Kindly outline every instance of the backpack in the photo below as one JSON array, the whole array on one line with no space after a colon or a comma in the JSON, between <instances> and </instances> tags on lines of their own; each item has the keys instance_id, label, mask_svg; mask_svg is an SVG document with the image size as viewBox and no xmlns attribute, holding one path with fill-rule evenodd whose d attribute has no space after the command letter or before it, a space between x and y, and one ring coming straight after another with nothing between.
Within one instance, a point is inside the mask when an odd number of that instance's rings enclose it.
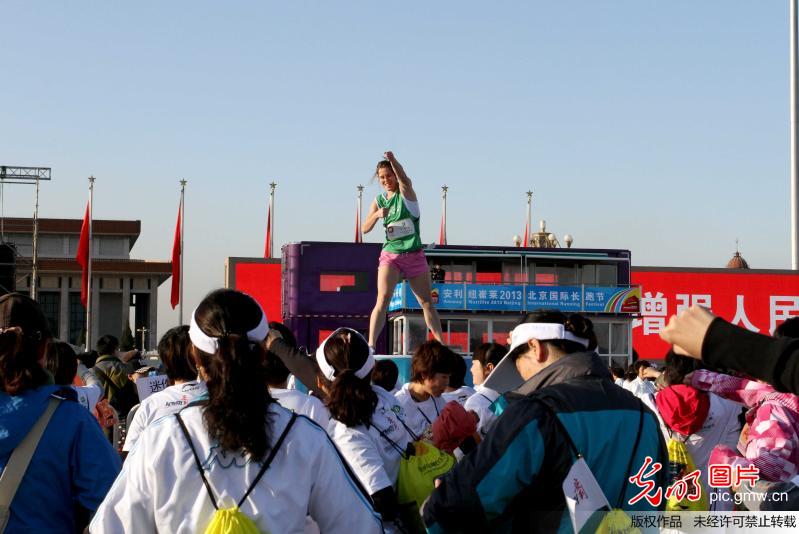
<instances>
[{"instance_id":1,"label":"backpack","mask_svg":"<svg viewBox=\"0 0 799 534\"><path fill-rule=\"evenodd\" d=\"M112 357L101 357L92 369L92 371L100 381L104 391L104 395L110 404L117 412L122 420L125 418L132 407L139 403L138 394L134 383L126 377L124 385L120 387L98 364L103 361L108 361Z\"/></svg>"},{"instance_id":2,"label":"backpack","mask_svg":"<svg viewBox=\"0 0 799 534\"><path fill-rule=\"evenodd\" d=\"M640 529L632 525L632 518L623 510L625 491L628 484L624 483L614 507L610 504L582 455L578 450L566 428L560 420L552 406L541 397L532 397L542 404L552 418L554 423L559 429L576 460L564 480L562 488L574 530L578 533L587 532L605 534L640 534ZM639 401L639 423L635 443L625 473L625 480L630 474L640 441L644 417L643 404ZM579 481L579 497L575 487Z\"/></svg>"},{"instance_id":3,"label":"backpack","mask_svg":"<svg viewBox=\"0 0 799 534\"><path fill-rule=\"evenodd\" d=\"M179 413L176 414L177 420L191 450L201 477L213 506L216 511L204 531L205 534L260 534L259 529L252 519L242 512L240 508L265 473L297 418L297 414L293 412L289 422L270 452L257 475L235 507L220 509L212 489L207 479L200 459L195 449L187 429Z\"/></svg>"}]
</instances>

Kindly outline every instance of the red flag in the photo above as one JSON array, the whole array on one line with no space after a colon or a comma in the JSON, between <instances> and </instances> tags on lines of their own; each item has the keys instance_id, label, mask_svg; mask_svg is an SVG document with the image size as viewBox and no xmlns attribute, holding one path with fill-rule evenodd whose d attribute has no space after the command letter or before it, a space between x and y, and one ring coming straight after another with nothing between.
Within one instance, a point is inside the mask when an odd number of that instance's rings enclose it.
<instances>
[{"instance_id":1,"label":"red flag","mask_svg":"<svg viewBox=\"0 0 799 534\"><path fill-rule=\"evenodd\" d=\"M82 225L76 257L76 261L82 266L81 303L85 309L87 305L89 286L89 273L90 251L89 243L90 237L90 210L88 202L85 213Z\"/></svg>"},{"instance_id":2,"label":"red flag","mask_svg":"<svg viewBox=\"0 0 799 534\"><path fill-rule=\"evenodd\" d=\"M522 243L522 247L529 247L529 222L527 222L525 227L524 238Z\"/></svg>"},{"instance_id":3,"label":"red flag","mask_svg":"<svg viewBox=\"0 0 799 534\"><path fill-rule=\"evenodd\" d=\"M271 203L268 208L267 222L266 237L265 245L264 258L271 258Z\"/></svg>"},{"instance_id":4,"label":"red flag","mask_svg":"<svg viewBox=\"0 0 799 534\"><path fill-rule=\"evenodd\" d=\"M177 306L180 301L181 269L181 258L182 254L181 243L181 208L179 208L172 250L172 275L171 298L170 302L173 310Z\"/></svg>"},{"instance_id":5,"label":"red flag","mask_svg":"<svg viewBox=\"0 0 799 534\"><path fill-rule=\"evenodd\" d=\"M446 225L445 216L442 212L441 222L440 223L439 245L445 245L447 244L446 239Z\"/></svg>"}]
</instances>

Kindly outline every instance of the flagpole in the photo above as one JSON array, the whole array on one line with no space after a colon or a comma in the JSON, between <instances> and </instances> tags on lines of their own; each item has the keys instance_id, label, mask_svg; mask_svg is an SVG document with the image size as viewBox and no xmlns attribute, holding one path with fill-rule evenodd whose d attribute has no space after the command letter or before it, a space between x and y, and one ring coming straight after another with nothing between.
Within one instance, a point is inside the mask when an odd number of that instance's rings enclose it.
<instances>
[{"instance_id":1,"label":"flagpole","mask_svg":"<svg viewBox=\"0 0 799 534\"><path fill-rule=\"evenodd\" d=\"M447 198L448 186L443 184L442 189L442 228L441 233L443 238L439 240L441 245L447 245Z\"/></svg>"},{"instance_id":2,"label":"flagpole","mask_svg":"<svg viewBox=\"0 0 799 534\"><path fill-rule=\"evenodd\" d=\"M799 55L797 51L797 42L799 38L799 7L796 0L791 0L789 10L790 24L790 50L789 54L790 62L790 168L791 241L792 270L799 270Z\"/></svg>"},{"instance_id":3,"label":"flagpole","mask_svg":"<svg viewBox=\"0 0 799 534\"><path fill-rule=\"evenodd\" d=\"M357 199L357 215L356 238L356 243L363 243L363 235L361 226L362 210L362 199L364 187L363 185L358 185L357 188L358 192Z\"/></svg>"},{"instance_id":4,"label":"flagpole","mask_svg":"<svg viewBox=\"0 0 799 534\"><path fill-rule=\"evenodd\" d=\"M87 279L86 334L86 350L88 353L91 349L91 329L92 325L91 320L92 294L92 277L93 235L92 226L93 228L93 189L96 178L90 175L89 179L89 190L90 194L89 201L89 224L88 255L87 270L88 274Z\"/></svg>"},{"instance_id":5,"label":"flagpole","mask_svg":"<svg viewBox=\"0 0 799 534\"><path fill-rule=\"evenodd\" d=\"M39 193L40 183L38 174L35 183L36 190L35 193L35 206L33 220L32 254L32 272L30 290L30 297L35 300L37 299L38 295L37 287L38 277L38 225Z\"/></svg>"},{"instance_id":6,"label":"flagpole","mask_svg":"<svg viewBox=\"0 0 799 534\"><path fill-rule=\"evenodd\" d=\"M184 316L183 311L183 305L184 299L183 292L184 286L183 282L184 274L184 243L185 221L185 188L188 180L182 179L180 182L181 188L180 211L180 259L179 302L179 324L182 325L184 324L183 320Z\"/></svg>"},{"instance_id":7,"label":"flagpole","mask_svg":"<svg viewBox=\"0 0 799 534\"><path fill-rule=\"evenodd\" d=\"M529 233L532 229L531 222L531 206L532 202L533 192L528 190L526 193L527 195L527 227ZM529 241L530 233L526 235L528 242L523 244L524 247L529 247L530 245Z\"/></svg>"},{"instance_id":8,"label":"flagpole","mask_svg":"<svg viewBox=\"0 0 799 534\"><path fill-rule=\"evenodd\" d=\"M270 202L269 206L270 210L270 218L271 216L270 225L269 248L269 258L273 258L273 246L274 242L273 235L274 237L275 215L274 202L276 186L276 182L272 181L269 185L270 185Z\"/></svg>"}]
</instances>

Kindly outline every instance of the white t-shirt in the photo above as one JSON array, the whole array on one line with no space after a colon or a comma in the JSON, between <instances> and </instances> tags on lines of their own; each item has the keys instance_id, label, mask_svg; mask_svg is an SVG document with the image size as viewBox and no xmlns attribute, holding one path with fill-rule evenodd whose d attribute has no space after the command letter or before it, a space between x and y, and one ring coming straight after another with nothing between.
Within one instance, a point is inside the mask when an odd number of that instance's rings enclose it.
<instances>
[{"instance_id":1,"label":"white t-shirt","mask_svg":"<svg viewBox=\"0 0 799 534\"><path fill-rule=\"evenodd\" d=\"M411 438L401 422L405 415L402 407L396 398L379 386L372 385L373 391L377 394L378 403L372 417L372 423L368 429L363 425L348 427L339 421L331 419L328 431L336 445L370 495L389 486L396 487L402 454Z\"/></svg>"},{"instance_id":2,"label":"white t-shirt","mask_svg":"<svg viewBox=\"0 0 799 534\"><path fill-rule=\"evenodd\" d=\"M473 388L465 385L451 392L447 392L441 395L442 400L443 399L445 404L453 400L457 402L463 406L468 399L475 394L476 390Z\"/></svg>"},{"instance_id":3,"label":"white t-shirt","mask_svg":"<svg viewBox=\"0 0 799 534\"><path fill-rule=\"evenodd\" d=\"M315 422L320 425L323 429L327 429L330 417L327 409L324 405L321 400L311 395L306 394L296 389L288 389L274 388L270 387L269 391L272 397L276 399L282 406L294 412L308 417Z\"/></svg>"},{"instance_id":4,"label":"white t-shirt","mask_svg":"<svg viewBox=\"0 0 799 534\"><path fill-rule=\"evenodd\" d=\"M255 522L260 532L299 534L305 532L307 515L318 523L321 532L338 534L382 532L381 520L362 491L350 476L335 447L323 429L298 416L265 474L241 506L241 511ZM123 469L97 511L90 526L90 532L167 532L177 534L203 532L216 512L197 468L192 451L179 425L176 414L158 420L146 429L125 462ZM209 438L202 416L203 406L190 406L180 412L220 508L236 506L260 470L260 465L241 452L224 451ZM271 403L268 416L271 446L275 444L293 415L277 403Z\"/></svg>"},{"instance_id":5,"label":"white t-shirt","mask_svg":"<svg viewBox=\"0 0 799 534\"><path fill-rule=\"evenodd\" d=\"M479 419L477 429L483 439L486 435L491 422L497 417L490 409L491 404L500 396L499 393L480 384L475 389L475 393L465 402L464 407L466 411L474 411L477 415Z\"/></svg>"},{"instance_id":6,"label":"white t-shirt","mask_svg":"<svg viewBox=\"0 0 799 534\"><path fill-rule=\"evenodd\" d=\"M727 488L710 488L709 483L709 470L708 465L711 452L716 445L725 445L735 450L741 431L741 426L737 416L741 413L742 405L721 397L713 393L709 393L710 404L707 417L701 429L687 438L685 442L697 469L701 469L704 488L710 493L727 493ZM714 499L711 511L733 511L732 502L727 503L725 499Z\"/></svg>"},{"instance_id":7,"label":"white t-shirt","mask_svg":"<svg viewBox=\"0 0 799 534\"><path fill-rule=\"evenodd\" d=\"M417 437L421 437L425 434L431 433L431 428L433 423L438 417L446 402L441 398L429 397L427 400L420 402L415 401L411 395L409 388L410 384L406 383L402 387L395 395L406 415L405 422Z\"/></svg>"},{"instance_id":8,"label":"white t-shirt","mask_svg":"<svg viewBox=\"0 0 799 534\"><path fill-rule=\"evenodd\" d=\"M122 451L130 452L145 428L153 422L163 417L178 412L207 391L204 382L190 381L179 384L175 384L151 395L143 400L136 411L132 421L129 423Z\"/></svg>"},{"instance_id":9,"label":"white t-shirt","mask_svg":"<svg viewBox=\"0 0 799 534\"><path fill-rule=\"evenodd\" d=\"M640 398L642 398L646 396L655 394L654 382L648 380L644 380L637 376L634 380L625 383L622 387Z\"/></svg>"}]
</instances>

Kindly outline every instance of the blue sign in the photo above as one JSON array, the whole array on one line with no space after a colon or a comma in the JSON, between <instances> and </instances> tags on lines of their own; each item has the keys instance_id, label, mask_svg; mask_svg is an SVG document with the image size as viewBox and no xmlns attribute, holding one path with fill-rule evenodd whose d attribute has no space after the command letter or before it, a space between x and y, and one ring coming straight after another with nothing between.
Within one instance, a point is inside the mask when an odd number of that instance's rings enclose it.
<instances>
[{"instance_id":1,"label":"blue sign","mask_svg":"<svg viewBox=\"0 0 799 534\"><path fill-rule=\"evenodd\" d=\"M598 287L564 286L495 285L460 283L433 283L433 301L438 309L447 310L513 311L520 312L543 309L549 309L567 312L620 313L638 313L640 297L640 287ZM404 281L396 286L389 305L389 311L408 310L417 310L421 308L408 283Z\"/></svg>"},{"instance_id":2,"label":"blue sign","mask_svg":"<svg viewBox=\"0 0 799 534\"><path fill-rule=\"evenodd\" d=\"M614 295L618 292L618 288L603 288L594 287L585 289L584 304L586 311L602 312L605 311L607 304Z\"/></svg>"},{"instance_id":3,"label":"blue sign","mask_svg":"<svg viewBox=\"0 0 799 534\"><path fill-rule=\"evenodd\" d=\"M403 308L403 294L406 288L406 284L404 282L396 285L389 304L389 311L393 311L398 310Z\"/></svg>"},{"instance_id":4,"label":"blue sign","mask_svg":"<svg viewBox=\"0 0 799 534\"><path fill-rule=\"evenodd\" d=\"M464 284L432 283L432 298L436 308L448 310L464 310ZM398 309L420 309L421 306L410 288L410 284L406 282L401 282L395 290L395 296L390 303L389 307L389 311L394 311ZM401 306L401 301L395 298L401 285L403 291L399 294L404 300L405 305ZM394 306L395 300L398 300L396 308Z\"/></svg>"},{"instance_id":5,"label":"blue sign","mask_svg":"<svg viewBox=\"0 0 799 534\"><path fill-rule=\"evenodd\" d=\"M514 311L522 311L524 308L524 286L520 285L488 285L466 284L466 309L473 310Z\"/></svg>"},{"instance_id":6,"label":"blue sign","mask_svg":"<svg viewBox=\"0 0 799 534\"><path fill-rule=\"evenodd\" d=\"M550 309L568 312L577 312L581 310L582 302L582 288L579 286L528 286L526 292L526 310L545 309Z\"/></svg>"}]
</instances>

